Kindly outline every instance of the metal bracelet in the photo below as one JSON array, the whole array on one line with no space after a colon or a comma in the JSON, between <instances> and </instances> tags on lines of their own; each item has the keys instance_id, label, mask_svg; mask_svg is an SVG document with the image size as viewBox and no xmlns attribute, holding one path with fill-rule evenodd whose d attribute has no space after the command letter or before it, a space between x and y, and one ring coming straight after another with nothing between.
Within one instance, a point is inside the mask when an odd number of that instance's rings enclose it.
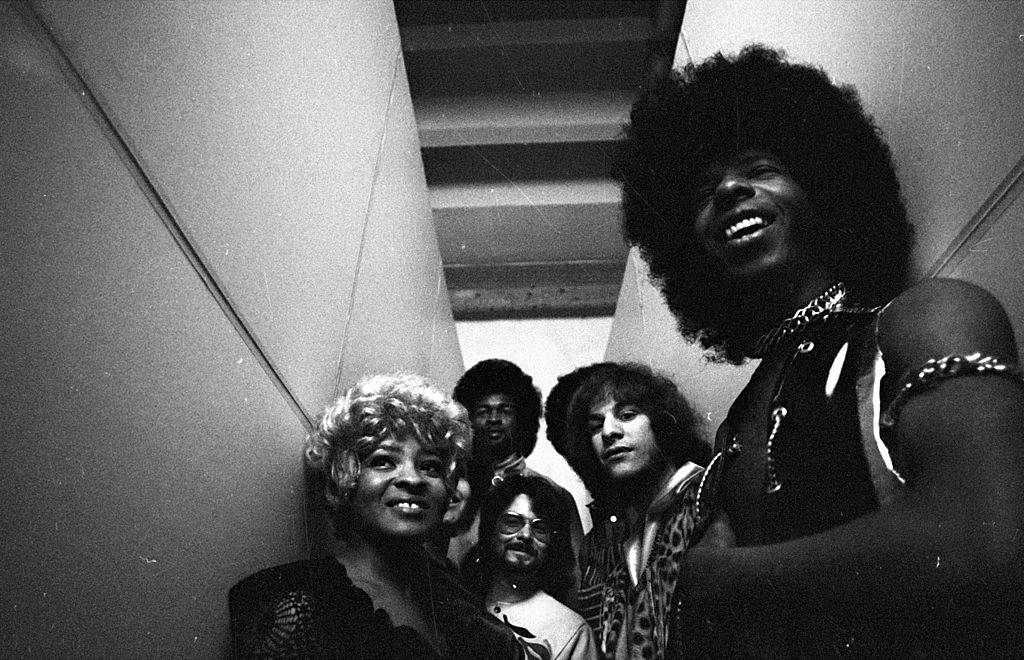
<instances>
[{"instance_id":1,"label":"metal bracelet","mask_svg":"<svg viewBox=\"0 0 1024 660\"><path fill-rule=\"evenodd\" d=\"M1024 374L1018 366L1005 362L994 356L982 356L980 352L966 355L953 354L927 361L921 368L905 377L902 386L896 396L881 416L880 425L887 428L895 425L902 408L910 397L917 393L931 389L947 379L962 376L992 374L1009 378L1017 382L1024 383Z\"/></svg>"}]
</instances>

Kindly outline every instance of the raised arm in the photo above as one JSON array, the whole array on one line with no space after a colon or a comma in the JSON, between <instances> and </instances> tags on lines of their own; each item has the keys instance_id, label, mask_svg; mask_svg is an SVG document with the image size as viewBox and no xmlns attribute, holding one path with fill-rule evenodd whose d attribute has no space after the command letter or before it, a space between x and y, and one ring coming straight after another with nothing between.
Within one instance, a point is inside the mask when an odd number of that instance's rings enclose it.
<instances>
[{"instance_id":1,"label":"raised arm","mask_svg":"<svg viewBox=\"0 0 1024 660\"><path fill-rule=\"evenodd\" d=\"M869 623L877 635L893 634L890 644L899 645L911 635L924 635L942 650L956 652L947 642L973 644L980 638L1000 650L1022 600L1022 522L1024 518L1024 387L1015 378L963 370L959 376L940 379L933 387L916 391L907 398L895 422L896 458L908 483L898 502L827 532L775 545L739 548L694 547L687 555L684 600L712 624L768 637L792 620L821 619L833 630L854 619ZM880 315L878 336L887 371L899 379L914 376L929 359L980 353L1012 366L1019 364L1012 329L1004 311L991 295L976 286L950 280L933 280L918 285L901 295Z\"/></svg>"}]
</instances>

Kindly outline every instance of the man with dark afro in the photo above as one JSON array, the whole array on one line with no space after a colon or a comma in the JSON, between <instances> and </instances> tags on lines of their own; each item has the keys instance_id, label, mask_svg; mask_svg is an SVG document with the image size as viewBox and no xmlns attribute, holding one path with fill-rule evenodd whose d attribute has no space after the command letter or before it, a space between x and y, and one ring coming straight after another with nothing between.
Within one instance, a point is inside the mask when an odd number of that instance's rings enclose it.
<instances>
[{"instance_id":1,"label":"man with dark afro","mask_svg":"<svg viewBox=\"0 0 1024 660\"><path fill-rule=\"evenodd\" d=\"M683 643L671 656L876 657L1019 657L1024 646L1020 613L1024 607L1024 391L1014 331L999 301L976 285L949 279L909 280L911 231L888 146L852 87L834 84L820 68L789 62L781 52L752 45L733 57L719 53L678 73L634 104L619 172L624 194L624 233L646 261L685 337L699 341L715 359L736 363L755 357L762 360L716 434L716 454L705 473L696 512L701 540L687 552L676 594L674 640Z\"/></svg>"}]
</instances>

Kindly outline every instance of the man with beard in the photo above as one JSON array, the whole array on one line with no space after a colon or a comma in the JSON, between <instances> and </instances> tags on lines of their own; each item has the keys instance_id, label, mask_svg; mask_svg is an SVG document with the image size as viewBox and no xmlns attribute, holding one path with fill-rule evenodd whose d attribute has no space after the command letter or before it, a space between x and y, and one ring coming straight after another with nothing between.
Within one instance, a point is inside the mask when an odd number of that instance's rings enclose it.
<instances>
[{"instance_id":1,"label":"man with beard","mask_svg":"<svg viewBox=\"0 0 1024 660\"><path fill-rule=\"evenodd\" d=\"M709 450L699 436L694 415L673 382L643 365L603 363L586 371L587 376L570 397L561 450L593 496L594 527L584 540L581 556L582 580L579 609L593 629L601 657L664 657L667 649L670 601L678 579L679 565L693 529L696 490ZM557 399L551 410L557 414Z\"/></svg>"},{"instance_id":2,"label":"man with beard","mask_svg":"<svg viewBox=\"0 0 1024 660\"><path fill-rule=\"evenodd\" d=\"M851 87L836 85L818 68L789 63L780 52L753 45L734 57L717 55L687 68L634 104L620 176L624 192L624 233L645 258L684 334L724 361L762 360L717 433L716 454L702 482L697 519L704 538L688 552L675 606L674 641L691 640L677 653L780 656L1019 655L1024 499L1024 394L1013 330L999 303L981 288L953 280L909 281L911 231L887 145Z\"/></svg>"},{"instance_id":3,"label":"man with beard","mask_svg":"<svg viewBox=\"0 0 1024 660\"><path fill-rule=\"evenodd\" d=\"M484 601L488 612L511 628L531 658L575 660L591 660L596 657L591 631L582 617L570 608L575 599L575 562L568 532L574 504L565 501L551 483L542 477L513 474L505 479L488 493L481 508L480 523L480 541L463 566L463 577Z\"/></svg>"},{"instance_id":4,"label":"man with beard","mask_svg":"<svg viewBox=\"0 0 1024 660\"><path fill-rule=\"evenodd\" d=\"M477 363L464 374L455 386L453 398L468 410L473 429L472 453L468 465L470 496L457 538L452 540L448 555L457 563L461 563L466 553L476 540L475 526L480 504L490 489L512 474L543 476L526 466L526 460L536 445L541 413L541 396L532 379L513 363L503 359L488 359ZM571 505L570 536L574 550L578 549L582 536L582 524L572 496L568 491L551 482L562 498Z\"/></svg>"}]
</instances>

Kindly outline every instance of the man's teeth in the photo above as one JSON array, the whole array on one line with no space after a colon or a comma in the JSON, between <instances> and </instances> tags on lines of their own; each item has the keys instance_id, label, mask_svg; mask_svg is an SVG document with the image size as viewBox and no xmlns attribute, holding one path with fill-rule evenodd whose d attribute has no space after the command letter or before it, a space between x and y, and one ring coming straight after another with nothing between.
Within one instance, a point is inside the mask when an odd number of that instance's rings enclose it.
<instances>
[{"instance_id":1,"label":"man's teeth","mask_svg":"<svg viewBox=\"0 0 1024 660\"><path fill-rule=\"evenodd\" d=\"M422 508L419 504L411 502L400 502L395 505L400 508L411 510L418 510Z\"/></svg>"},{"instance_id":2,"label":"man's teeth","mask_svg":"<svg viewBox=\"0 0 1024 660\"><path fill-rule=\"evenodd\" d=\"M724 235L727 241L731 239L740 232L752 227L763 227L767 225L761 216L755 216L753 217L746 218L726 228Z\"/></svg>"}]
</instances>

